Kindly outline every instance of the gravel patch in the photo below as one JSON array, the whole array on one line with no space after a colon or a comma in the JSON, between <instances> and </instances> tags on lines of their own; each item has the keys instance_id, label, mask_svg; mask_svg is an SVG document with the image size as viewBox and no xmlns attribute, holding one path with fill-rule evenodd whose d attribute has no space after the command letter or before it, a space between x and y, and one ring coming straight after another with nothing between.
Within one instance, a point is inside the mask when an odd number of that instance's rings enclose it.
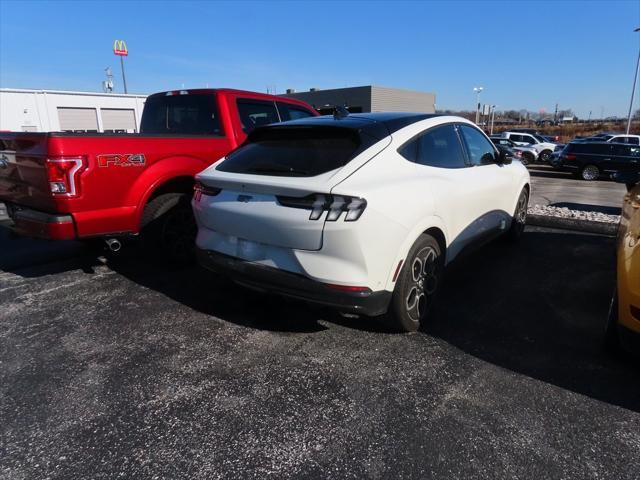
<instances>
[{"instance_id":1,"label":"gravel patch","mask_svg":"<svg viewBox=\"0 0 640 480\"><path fill-rule=\"evenodd\" d=\"M573 210L565 207L546 206L537 204L528 208L528 215L539 215L555 217L568 219L583 220L594 222L598 222L614 224L618 224L620 220L620 215L612 215L594 211Z\"/></svg>"}]
</instances>

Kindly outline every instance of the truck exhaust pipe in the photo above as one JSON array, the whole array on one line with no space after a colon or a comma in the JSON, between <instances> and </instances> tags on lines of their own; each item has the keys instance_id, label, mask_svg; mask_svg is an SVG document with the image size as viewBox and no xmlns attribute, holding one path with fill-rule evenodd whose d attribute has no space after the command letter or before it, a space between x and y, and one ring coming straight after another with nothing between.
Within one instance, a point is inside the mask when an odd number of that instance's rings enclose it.
<instances>
[{"instance_id":1,"label":"truck exhaust pipe","mask_svg":"<svg viewBox=\"0 0 640 480\"><path fill-rule=\"evenodd\" d=\"M118 239L113 238L111 239L106 239L105 242L107 246L108 249L113 252L117 252L122 248L122 244L121 243Z\"/></svg>"}]
</instances>

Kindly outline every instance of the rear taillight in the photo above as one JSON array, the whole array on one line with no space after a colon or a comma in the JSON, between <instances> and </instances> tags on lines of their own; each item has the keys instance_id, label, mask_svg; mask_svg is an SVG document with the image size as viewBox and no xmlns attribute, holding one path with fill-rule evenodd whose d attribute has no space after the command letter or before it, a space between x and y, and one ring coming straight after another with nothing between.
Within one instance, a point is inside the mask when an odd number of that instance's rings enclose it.
<instances>
[{"instance_id":1,"label":"rear taillight","mask_svg":"<svg viewBox=\"0 0 640 480\"><path fill-rule=\"evenodd\" d=\"M53 195L60 196L76 196L79 192L79 177L85 166L82 157L61 157L61 158L46 159L47 176L49 183L50 191Z\"/></svg>"},{"instance_id":2,"label":"rear taillight","mask_svg":"<svg viewBox=\"0 0 640 480\"><path fill-rule=\"evenodd\" d=\"M207 186L199 182L196 182L193 187L194 191L194 200L199 201L202 195L209 196L214 196L218 195L221 191L221 189Z\"/></svg>"},{"instance_id":3,"label":"rear taillight","mask_svg":"<svg viewBox=\"0 0 640 480\"><path fill-rule=\"evenodd\" d=\"M571 161L575 161L577 157L573 154L563 154L562 157L565 160Z\"/></svg>"},{"instance_id":4,"label":"rear taillight","mask_svg":"<svg viewBox=\"0 0 640 480\"><path fill-rule=\"evenodd\" d=\"M281 205L292 208L297 208L311 210L309 220L319 220L324 212L328 212L326 219L328 221L337 221L343 212L347 212L343 221L355 221L359 219L366 207L367 203L365 199L341 195L313 194L304 197L297 197L277 196L277 200Z\"/></svg>"}]
</instances>

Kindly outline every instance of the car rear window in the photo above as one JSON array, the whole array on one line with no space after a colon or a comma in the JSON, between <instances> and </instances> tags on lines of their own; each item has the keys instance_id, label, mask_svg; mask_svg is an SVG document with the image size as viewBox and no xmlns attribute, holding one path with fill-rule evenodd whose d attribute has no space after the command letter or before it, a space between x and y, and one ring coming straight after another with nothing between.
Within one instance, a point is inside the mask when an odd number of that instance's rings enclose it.
<instances>
[{"instance_id":1,"label":"car rear window","mask_svg":"<svg viewBox=\"0 0 640 480\"><path fill-rule=\"evenodd\" d=\"M176 135L206 135L219 136L224 134L220 122L215 94L163 95L149 97L145 104L141 121L140 132L147 134Z\"/></svg>"},{"instance_id":2,"label":"car rear window","mask_svg":"<svg viewBox=\"0 0 640 480\"><path fill-rule=\"evenodd\" d=\"M225 160L218 165L217 169L224 172L279 176L295 176L306 177L315 176L344 166L357 155L373 143L375 139L362 136L359 131L353 129L318 126L282 126L257 129L250 134L246 142L227 156Z\"/></svg>"}]
</instances>

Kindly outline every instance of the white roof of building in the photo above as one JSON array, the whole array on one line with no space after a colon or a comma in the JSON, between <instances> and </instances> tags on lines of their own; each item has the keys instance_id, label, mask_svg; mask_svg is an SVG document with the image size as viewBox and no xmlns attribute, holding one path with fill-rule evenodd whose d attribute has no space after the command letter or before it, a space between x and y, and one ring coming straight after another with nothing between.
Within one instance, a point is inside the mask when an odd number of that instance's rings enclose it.
<instances>
[{"instance_id":1,"label":"white roof of building","mask_svg":"<svg viewBox=\"0 0 640 480\"><path fill-rule=\"evenodd\" d=\"M117 93L95 92L70 91L58 90L30 89L6 88L0 88L0 92L13 93L43 93L54 94L71 95L94 96L116 97L137 98L145 98L149 95L143 94L131 94Z\"/></svg>"}]
</instances>

